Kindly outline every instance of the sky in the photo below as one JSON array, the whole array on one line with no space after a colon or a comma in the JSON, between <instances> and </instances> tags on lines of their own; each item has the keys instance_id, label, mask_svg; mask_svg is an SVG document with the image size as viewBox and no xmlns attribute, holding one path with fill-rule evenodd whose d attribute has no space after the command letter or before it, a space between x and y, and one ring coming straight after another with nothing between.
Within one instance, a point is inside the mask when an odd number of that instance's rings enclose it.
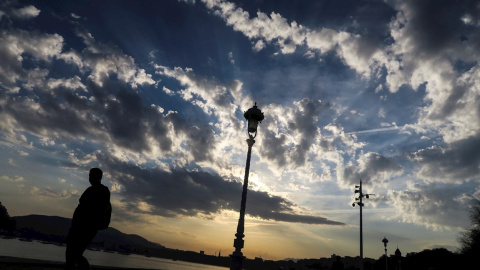
<instances>
[{"instance_id":1,"label":"sky","mask_svg":"<svg viewBox=\"0 0 480 270\"><path fill-rule=\"evenodd\" d=\"M377 259L384 254L382 239L387 237L389 255L398 247L403 254L441 247L457 251L459 234L469 225L468 212L472 198L480 198L480 4L476 1L317 0L313 1L278 0L248 1L199 0L37 1L9 0L0 2L0 200L12 216L35 214L71 217L81 194L88 186L88 169L99 166L104 172L103 183L110 189L113 208L112 226L128 234L136 234L170 248L225 255L232 254L239 212L247 152L247 128L243 113L256 103L264 115L253 146L246 206L244 256L269 259L359 256L359 207L353 207L355 186L362 181L364 193L375 194L366 199L363 209L363 256Z\"/></svg>"}]
</instances>

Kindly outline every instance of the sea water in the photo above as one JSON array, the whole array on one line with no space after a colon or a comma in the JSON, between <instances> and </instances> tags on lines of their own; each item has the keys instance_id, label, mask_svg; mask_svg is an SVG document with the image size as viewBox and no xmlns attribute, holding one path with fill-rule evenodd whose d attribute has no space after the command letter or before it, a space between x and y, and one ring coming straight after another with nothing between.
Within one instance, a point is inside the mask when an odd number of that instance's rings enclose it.
<instances>
[{"instance_id":1,"label":"sea water","mask_svg":"<svg viewBox=\"0 0 480 270\"><path fill-rule=\"evenodd\" d=\"M88 260L91 265L130 268L156 269L167 270L224 270L229 268L180 261L176 261L152 257L147 257L133 254L129 255L123 255L116 253L109 253L101 251L97 251L85 250L84 255ZM51 244L45 244L34 241L29 242L16 239L0 239L0 256L4 256L42 260L58 262L65 262L65 247Z\"/></svg>"}]
</instances>

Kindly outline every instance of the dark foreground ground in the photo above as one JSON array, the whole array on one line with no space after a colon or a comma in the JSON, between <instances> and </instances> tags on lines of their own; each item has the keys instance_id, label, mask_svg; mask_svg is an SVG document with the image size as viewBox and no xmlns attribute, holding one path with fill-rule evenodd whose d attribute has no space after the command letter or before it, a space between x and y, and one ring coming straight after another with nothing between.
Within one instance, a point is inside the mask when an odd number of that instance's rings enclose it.
<instances>
[{"instance_id":1,"label":"dark foreground ground","mask_svg":"<svg viewBox=\"0 0 480 270\"><path fill-rule=\"evenodd\" d=\"M0 269L3 270L20 270L18 269L25 270L56 270L63 269L63 263L31 259L20 258L8 257L0 256ZM98 266L92 265L91 268L93 270L120 270L133 269L131 268L124 268L112 267Z\"/></svg>"}]
</instances>

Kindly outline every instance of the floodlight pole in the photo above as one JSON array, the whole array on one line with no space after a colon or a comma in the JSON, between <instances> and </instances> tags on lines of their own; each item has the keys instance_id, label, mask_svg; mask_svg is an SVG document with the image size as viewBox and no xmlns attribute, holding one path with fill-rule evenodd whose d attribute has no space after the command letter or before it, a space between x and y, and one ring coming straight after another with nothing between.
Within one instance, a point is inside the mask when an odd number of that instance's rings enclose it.
<instances>
[{"instance_id":1,"label":"floodlight pole","mask_svg":"<svg viewBox=\"0 0 480 270\"><path fill-rule=\"evenodd\" d=\"M363 196L362 191L362 182L360 179L359 191L360 195L359 199L360 215L360 270L363 270L363 220L362 209L364 204L363 204L362 200Z\"/></svg>"},{"instance_id":2,"label":"floodlight pole","mask_svg":"<svg viewBox=\"0 0 480 270\"><path fill-rule=\"evenodd\" d=\"M359 201L358 202L354 202L352 205L354 208L357 204L360 208L360 270L363 270L363 220L362 209L364 205L363 202L363 197L369 198L369 195L375 195L373 194L364 194L362 190L362 182L360 179L360 184L355 186L355 193L359 193L359 197L354 199Z\"/></svg>"}]
</instances>

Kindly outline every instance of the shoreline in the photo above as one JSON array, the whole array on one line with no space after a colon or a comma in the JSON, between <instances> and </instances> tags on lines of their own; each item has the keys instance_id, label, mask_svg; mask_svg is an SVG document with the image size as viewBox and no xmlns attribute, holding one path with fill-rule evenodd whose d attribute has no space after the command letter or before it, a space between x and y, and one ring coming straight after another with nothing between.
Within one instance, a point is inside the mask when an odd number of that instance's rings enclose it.
<instances>
[{"instance_id":1,"label":"shoreline","mask_svg":"<svg viewBox=\"0 0 480 270\"><path fill-rule=\"evenodd\" d=\"M64 263L62 262L34 259L16 257L6 256L0 256L0 268L7 270L13 270L40 269L44 270L57 269L64 269ZM91 265L91 270L123 270L127 269L150 270L157 270L159 269L137 268L129 268L115 267L103 266Z\"/></svg>"}]
</instances>

